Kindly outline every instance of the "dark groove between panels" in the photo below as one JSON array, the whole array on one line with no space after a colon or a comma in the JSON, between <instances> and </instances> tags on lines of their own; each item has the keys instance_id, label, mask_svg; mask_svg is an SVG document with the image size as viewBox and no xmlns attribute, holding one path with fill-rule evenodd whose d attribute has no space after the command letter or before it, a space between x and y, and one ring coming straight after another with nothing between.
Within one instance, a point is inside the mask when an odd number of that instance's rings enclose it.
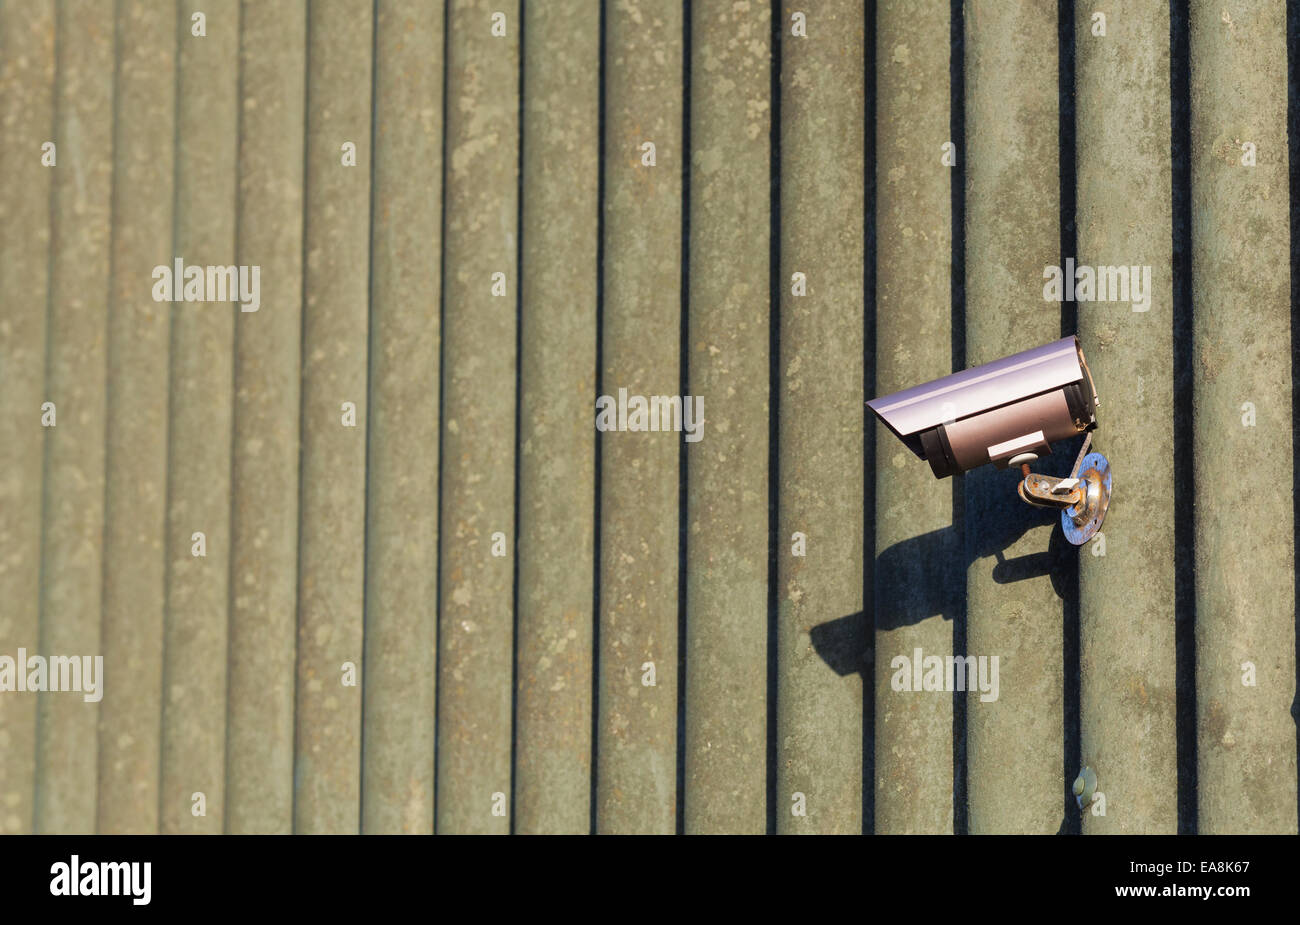
<instances>
[{"instance_id":1,"label":"dark groove between panels","mask_svg":"<svg viewBox=\"0 0 1300 925\"><path fill-rule=\"evenodd\" d=\"M441 158L439 238L440 242L439 261L438 392L438 466L436 496L438 526L435 564L434 624L436 661L435 677L434 744L434 799L433 832L437 834L438 792L438 762L439 720L442 704L441 678L442 554L444 538L442 523L443 473L444 444L441 434L445 408L445 390L443 380L445 367L446 269L445 247L448 162L446 120L448 96L450 29L450 2L443 5L442 107Z\"/></svg>"},{"instance_id":2,"label":"dark groove between panels","mask_svg":"<svg viewBox=\"0 0 1300 925\"><path fill-rule=\"evenodd\" d=\"M1063 834L1081 834L1082 825L1070 787L1081 766L1081 728L1079 547L1063 545L1060 566L1065 590L1062 601L1062 695L1063 719L1062 784ZM1060 265L1065 267L1065 259L1077 255L1077 182L1075 104L1075 64L1076 60L1074 0L1060 0L1058 7L1058 92L1060 215ZM1078 332L1078 307L1074 301L1062 301L1059 334L1069 336Z\"/></svg>"},{"instance_id":3,"label":"dark groove between panels","mask_svg":"<svg viewBox=\"0 0 1300 925\"><path fill-rule=\"evenodd\" d=\"M964 91L964 9L962 0L950 0L950 138L959 153L950 174L951 229L951 256L950 279L951 305L951 371L965 369L965 167L966 157ZM952 763L953 793L952 800L953 834L968 834L966 741L967 727L967 698L965 692L954 691L953 696ZM965 494L964 475L953 476L952 492L953 532L959 549L965 547ZM959 592L951 597L960 609L953 616L953 654L958 657L967 655L966 597L964 583Z\"/></svg>"},{"instance_id":4,"label":"dark groove between panels","mask_svg":"<svg viewBox=\"0 0 1300 925\"><path fill-rule=\"evenodd\" d=\"M688 462L687 445L684 432L678 443L679 457L678 480L678 571L677 576L678 616L677 639L676 769L675 832L682 835L685 829L686 696L687 630L687 586ZM683 0L683 10L681 148L680 243L679 391L684 401L689 392L689 277L691 129L691 6L689 0Z\"/></svg>"},{"instance_id":5,"label":"dark groove between panels","mask_svg":"<svg viewBox=\"0 0 1300 925\"><path fill-rule=\"evenodd\" d=\"M1171 159L1173 304L1174 483L1184 498L1195 498L1195 478L1193 454L1193 332L1190 79L1189 19L1185 4L1170 0ZM1175 649L1178 834L1197 834L1197 720L1195 628L1195 523L1191 504L1174 505L1175 561Z\"/></svg>"},{"instance_id":6,"label":"dark groove between panels","mask_svg":"<svg viewBox=\"0 0 1300 925\"><path fill-rule=\"evenodd\" d=\"M863 425L863 461L862 608L862 766L861 799L862 833L874 834L875 752L875 689L874 676L875 625L874 578L876 557L875 514L875 427L872 413L864 402L874 394L876 362L876 79L876 1L868 0L864 12L864 107L863 174L864 196L863 305L863 404L861 410Z\"/></svg>"},{"instance_id":7,"label":"dark groove between panels","mask_svg":"<svg viewBox=\"0 0 1300 925\"><path fill-rule=\"evenodd\" d=\"M1300 465L1293 461L1300 459L1300 390L1296 373L1300 366L1300 255L1295 244L1300 234L1300 193L1296 190L1300 182L1300 1L1287 0L1287 109L1289 200L1290 274L1291 387L1293 484L1293 550L1300 547L1300 508L1295 499L1300 492ZM1297 602L1294 618L1296 651L1300 654L1300 581L1293 570L1293 593ZM1292 720L1300 726L1300 659L1297 659L1296 692L1291 709ZM1297 788L1300 789L1300 736L1297 736ZM1297 823L1300 827L1300 801Z\"/></svg>"},{"instance_id":8,"label":"dark groove between panels","mask_svg":"<svg viewBox=\"0 0 1300 925\"><path fill-rule=\"evenodd\" d=\"M781 105L781 2L773 0L771 22L770 94L771 98L769 185L769 381L768 474L768 517L766 695L766 833L775 834L777 830L777 793L778 625L778 588L777 565L780 468L779 461L781 251L780 247Z\"/></svg>"},{"instance_id":9,"label":"dark groove between panels","mask_svg":"<svg viewBox=\"0 0 1300 925\"><path fill-rule=\"evenodd\" d=\"M524 0L520 0L518 32L518 98L516 204L516 268L515 287L516 297L514 463L512 561L512 665L510 681L511 721L510 731L509 833L515 834L517 819L518 709L519 622L520 496L522 459L521 427L522 397L524 388L523 369L524 161L525 129L525 31Z\"/></svg>"},{"instance_id":10,"label":"dark groove between panels","mask_svg":"<svg viewBox=\"0 0 1300 925\"><path fill-rule=\"evenodd\" d=\"M600 432L593 426L594 459L593 464L593 534L591 718L590 781L589 821L591 835L598 832L598 768L599 720L601 620L601 525L602 447ZM606 52L607 18L606 3L602 0L600 7L597 134L598 139L597 186L596 270L597 278L594 394L592 398L592 409L602 392L603 364L605 179L606 145Z\"/></svg>"}]
</instances>

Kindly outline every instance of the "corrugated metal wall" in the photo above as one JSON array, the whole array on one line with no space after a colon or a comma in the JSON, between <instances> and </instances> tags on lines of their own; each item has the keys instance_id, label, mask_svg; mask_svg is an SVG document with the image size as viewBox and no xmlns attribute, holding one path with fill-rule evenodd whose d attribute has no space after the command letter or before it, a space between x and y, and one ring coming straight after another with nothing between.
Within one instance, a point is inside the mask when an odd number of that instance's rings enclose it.
<instances>
[{"instance_id":1,"label":"corrugated metal wall","mask_svg":"<svg viewBox=\"0 0 1300 925\"><path fill-rule=\"evenodd\" d=\"M298 2L5 0L0 10L0 657L103 655L102 697L0 689L0 832L1296 832L1297 825L1294 395L1288 64L1298 11L1283 2L1055 4L1041 0L730 2L503 0ZM869 418L864 400L1078 331L1103 397L1096 445L1113 462L1116 492L1102 538L1076 550L1049 514L1018 503L1013 474L989 470L942 482ZM1087 266L1150 266L1150 303L1044 301L1044 269L1070 257ZM154 299L154 267L258 266L260 306ZM598 395L698 398L702 440L671 432L598 432ZM897 690L895 658L996 655L998 693ZM1069 787L1081 764L1096 768L1105 811L1078 816ZM1074 446L1059 447L1047 471L1068 469Z\"/></svg>"}]
</instances>

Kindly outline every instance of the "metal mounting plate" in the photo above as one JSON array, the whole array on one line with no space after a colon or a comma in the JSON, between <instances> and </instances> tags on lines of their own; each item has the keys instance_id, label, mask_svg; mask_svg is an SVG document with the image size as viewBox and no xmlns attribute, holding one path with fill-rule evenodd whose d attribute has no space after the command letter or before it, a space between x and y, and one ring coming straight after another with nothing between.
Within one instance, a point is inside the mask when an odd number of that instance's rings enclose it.
<instances>
[{"instance_id":1,"label":"metal mounting plate","mask_svg":"<svg viewBox=\"0 0 1300 925\"><path fill-rule=\"evenodd\" d=\"M1067 539L1074 545L1082 545L1087 542L1099 531L1108 509L1112 488L1112 474L1109 462L1102 454L1093 452L1084 457L1078 467L1077 476L1085 489L1083 499L1075 505L1061 512L1062 529Z\"/></svg>"}]
</instances>

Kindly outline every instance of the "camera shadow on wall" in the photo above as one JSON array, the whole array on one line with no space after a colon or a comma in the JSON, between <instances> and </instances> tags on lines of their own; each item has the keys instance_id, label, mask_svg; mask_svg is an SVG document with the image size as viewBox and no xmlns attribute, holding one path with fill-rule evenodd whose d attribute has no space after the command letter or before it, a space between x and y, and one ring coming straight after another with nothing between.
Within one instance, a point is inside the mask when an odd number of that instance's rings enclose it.
<instances>
[{"instance_id":1,"label":"camera shadow on wall","mask_svg":"<svg viewBox=\"0 0 1300 925\"><path fill-rule=\"evenodd\" d=\"M963 528L955 524L914 536L886 548L877 556L874 568L875 597L872 630L891 630L933 618L952 620L965 612L966 575L972 565L989 568L995 583L1004 584L1048 576L1058 597L1066 601L1076 598L1079 548L1068 542L1060 528L1060 512L1026 506L1015 493L1021 477L1017 471L986 466L960 476L965 506ZM861 669L864 651L861 646L864 612L840 616L814 627L811 634L815 652L840 675ZM1059 477L1066 477L1084 437L1059 442L1054 453L1036 463L1036 471ZM1030 533L1041 542L1041 551L1007 553ZM937 482L934 490L948 490Z\"/></svg>"}]
</instances>

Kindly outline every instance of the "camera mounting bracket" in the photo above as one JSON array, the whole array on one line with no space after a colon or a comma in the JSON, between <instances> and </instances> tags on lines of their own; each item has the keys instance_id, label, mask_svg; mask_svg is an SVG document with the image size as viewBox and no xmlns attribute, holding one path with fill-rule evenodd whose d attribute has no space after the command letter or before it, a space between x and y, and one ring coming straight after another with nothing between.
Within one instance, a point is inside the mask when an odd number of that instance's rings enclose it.
<instances>
[{"instance_id":1,"label":"camera mounting bracket","mask_svg":"<svg viewBox=\"0 0 1300 925\"><path fill-rule=\"evenodd\" d=\"M1101 453L1088 453L1093 435L1090 430L1086 435L1069 477L1063 479L1030 472L1028 458L1033 454L1025 454L1012 460L1020 463L1023 476L1018 491L1023 501L1036 507L1061 509L1062 529L1067 539L1074 545L1083 545L1097 533L1107 512L1111 494L1112 476L1108 460Z\"/></svg>"}]
</instances>

